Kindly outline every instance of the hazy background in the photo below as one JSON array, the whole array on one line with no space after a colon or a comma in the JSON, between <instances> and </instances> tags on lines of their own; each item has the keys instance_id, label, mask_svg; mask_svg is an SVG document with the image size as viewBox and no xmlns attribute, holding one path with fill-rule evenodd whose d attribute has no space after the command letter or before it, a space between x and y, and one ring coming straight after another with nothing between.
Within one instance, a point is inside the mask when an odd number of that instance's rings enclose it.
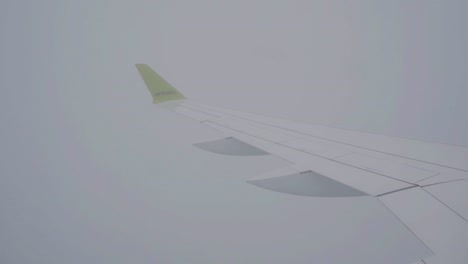
<instances>
[{"instance_id":1,"label":"hazy background","mask_svg":"<svg viewBox=\"0 0 468 264\"><path fill-rule=\"evenodd\" d=\"M306 260L330 261L326 256L353 245L368 223L379 223L382 216L366 214L377 204L369 199L310 199L265 191L245 183L248 178L282 164L272 157L245 158L218 156L195 149L190 143L212 138L215 134L193 122L161 110L151 104L151 98L134 67L134 63L148 63L190 99L219 106L369 132L468 146L467 98L468 64L467 1L276 1L270 0L206 1L173 0L161 1L9 1L2 0L0 6L0 263L302 263ZM381 235L372 231L365 242L376 243Z\"/></svg>"}]
</instances>

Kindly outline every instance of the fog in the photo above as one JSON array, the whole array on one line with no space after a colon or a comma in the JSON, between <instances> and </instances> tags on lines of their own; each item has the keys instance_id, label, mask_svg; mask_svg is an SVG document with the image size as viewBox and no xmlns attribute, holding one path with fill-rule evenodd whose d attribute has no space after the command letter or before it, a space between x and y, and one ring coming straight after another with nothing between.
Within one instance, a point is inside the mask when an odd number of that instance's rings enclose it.
<instances>
[{"instance_id":1,"label":"fog","mask_svg":"<svg viewBox=\"0 0 468 264\"><path fill-rule=\"evenodd\" d=\"M314 198L293 196L267 191L246 183L249 178L285 164L273 157L229 157L212 154L193 147L192 143L217 138L217 134L201 125L155 106L135 67L135 63L147 63L190 99L217 106L354 130L456 145L468 146L467 98L468 68L467 1L280 1L264 0L214 1L202 0L142 1L6 1L0 2L0 135L0 263L339 263L339 254L348 256L352 263L365 263L377 256L353 255L353 247L359 252L367 252L358 245L382 243L387 233L368 229L369 225L385 227L387 216L372 198Z\"/></svg>"}]
</instances>

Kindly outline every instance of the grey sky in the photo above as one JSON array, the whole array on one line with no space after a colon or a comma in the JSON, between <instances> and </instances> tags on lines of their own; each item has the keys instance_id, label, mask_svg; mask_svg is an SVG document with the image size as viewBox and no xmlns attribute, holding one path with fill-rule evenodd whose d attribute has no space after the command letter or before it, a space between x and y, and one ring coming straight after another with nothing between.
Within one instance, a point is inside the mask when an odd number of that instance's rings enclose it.
<instances>
[{"instance_id":1,"label":"grey sky","mask_svg":"<svg viewBox=\"0 0 468 264\"><path fill-rule=\"evenodd\" d=\"M270 263L282 258L300 263L311 254L320 261L337 239L341 248L351 247L359 229L343 222L365 223L382 217L365 215L376 203L367 199L303 199L268 192L245 183L247 179L281 164L272 157L231 158L204 153L190 144L216 136L206 129L155 107L135 68L134 63L148 63L188 97L201 102L241 110L370 132L468 146L468 123L465 116L468 111L468 49L466 1L233 1L183 0L161 1L6 1L0 2L0 118L1 122L0 185L0 263ZM380 233L369 236L369 241L378 241ZM348 215L354 210L363 214ZM349 234L344 240L339 234Z\"/></svg>"}]
</instances>

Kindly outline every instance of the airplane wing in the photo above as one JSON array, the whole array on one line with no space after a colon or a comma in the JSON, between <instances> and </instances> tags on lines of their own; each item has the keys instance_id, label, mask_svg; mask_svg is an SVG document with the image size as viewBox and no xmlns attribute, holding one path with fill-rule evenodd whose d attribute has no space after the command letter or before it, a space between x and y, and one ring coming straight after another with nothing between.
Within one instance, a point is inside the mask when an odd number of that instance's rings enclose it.
<instances>
[{"instance_id":1,"label":"airplane wing","mask_svg":"<svg viewBox=\"0 0 468 264\"><path fill-rule=\"evenodd\" d=\"M302 123L210 106L190 101L149 67L138 63L137 68L151 93L155 104L197 121L206 126L221 132L220 137L208 142L198 142L193 145L212 153L240 156L273 155L289 162L290 166L269 172L250 179L249 183L268 190L294 195L317 197L347 197L374 196L389 213L389 218L393 219L395 231L404 234L405 240L395 242L394 248L379 249L381 254L385 254L385 263L468 264L468 148L403 139Z\"/></svg>"}]
</instances>

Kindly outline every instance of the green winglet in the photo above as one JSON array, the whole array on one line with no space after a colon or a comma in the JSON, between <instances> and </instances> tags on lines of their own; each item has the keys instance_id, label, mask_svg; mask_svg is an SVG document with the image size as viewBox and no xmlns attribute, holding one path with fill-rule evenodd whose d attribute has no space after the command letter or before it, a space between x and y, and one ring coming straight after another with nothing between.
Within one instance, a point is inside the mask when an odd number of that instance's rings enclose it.
<instances>
[{"instance_id":1,"label":"green winglet","mask_svg":"<svg viewBox=\"0 0 468 264\"><path fill-rule=\"evenodd\" d=\"M178 91L173 87L158 74L151 69L148 65L144 64L135 64L148 89L153 97L153 103L156 104L168 101L186 99L184 95Z\"/></svg>"}]
</instances>

